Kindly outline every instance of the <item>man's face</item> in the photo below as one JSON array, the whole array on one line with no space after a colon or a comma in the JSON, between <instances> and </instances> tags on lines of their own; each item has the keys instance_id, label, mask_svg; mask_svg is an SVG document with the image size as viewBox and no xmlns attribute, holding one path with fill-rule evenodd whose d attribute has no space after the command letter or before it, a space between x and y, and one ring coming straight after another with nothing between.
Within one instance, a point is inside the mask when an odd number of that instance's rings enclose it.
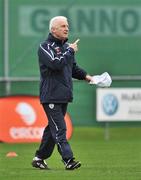
<instances>
[{"instance_id":1,"label":"man's face","mask_svg":"<svg viewBox=\"0 0 141 180\"><path fill-rule=\"evenodd\" d=\"M55 22L53 27L52 28L52 34L57 38L61 40L64 40L68 38L69 26L67 21L63 19L59 19L61 20L56 20L56 22Z\"/></svg>"}]
</instances>

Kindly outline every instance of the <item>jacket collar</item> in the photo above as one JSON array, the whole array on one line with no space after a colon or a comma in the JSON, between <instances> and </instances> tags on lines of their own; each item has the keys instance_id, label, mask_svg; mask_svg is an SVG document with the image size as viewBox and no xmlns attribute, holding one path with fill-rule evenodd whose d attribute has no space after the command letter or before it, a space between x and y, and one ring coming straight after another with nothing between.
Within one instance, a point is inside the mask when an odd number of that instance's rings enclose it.
<instances>
[{"instance_id":1,"label":"jacket collar","mask_svg":"<svg viewBox=\"0 0 141 180\"><path fill-rule=\"evenodd\" d=\"M61 45L65 44L68 40L67 38L65 41L63 41L55 37L50 33L49 34L47 40L51 42L55 42L56 44Z\"/></svg>"}]
</instances>

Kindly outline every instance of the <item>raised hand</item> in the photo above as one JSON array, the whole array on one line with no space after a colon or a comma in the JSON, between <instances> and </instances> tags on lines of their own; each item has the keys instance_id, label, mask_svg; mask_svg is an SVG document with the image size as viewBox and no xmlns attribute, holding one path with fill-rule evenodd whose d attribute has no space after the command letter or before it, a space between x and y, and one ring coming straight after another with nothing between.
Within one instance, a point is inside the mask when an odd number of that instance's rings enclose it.
<instances>
[{"instance_id":1,"label":"raised hand","mask_svg":"<svg viewBox=\"0 0 141 180\"><path fill-rule=\"evenodd\" d=\"M74 43L69 44L69 48L70 46L73 50L74 49L75 52L78 51L78 43L80 40L81 39L77 39Z\"/></svg>"}]
</instances>

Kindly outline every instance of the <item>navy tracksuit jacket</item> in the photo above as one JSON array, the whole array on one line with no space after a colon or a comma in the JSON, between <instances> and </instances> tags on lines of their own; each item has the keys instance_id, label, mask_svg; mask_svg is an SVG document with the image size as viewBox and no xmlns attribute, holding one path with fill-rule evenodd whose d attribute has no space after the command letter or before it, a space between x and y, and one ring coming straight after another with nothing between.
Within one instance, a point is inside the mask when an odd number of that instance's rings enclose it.
<instances>
[{"instance_id":1,"label":"navy tracksuit jacket","mask_svg":"<svg viewBox=\"0 0 141 180\"><path fill-rule=\"evenodd\" d=\"M67 104L73 100L73 92L72 78L75 78L81 80L85 79L86 75L86 72L78 66L75 60L74 54L74 50L68 46L67 40L64 42L56 38L50 33L47 40L40 44L38 52L40 72L40 100L42 104L48 118L49 124L45 129L39 149L36 152L36 156L37 156L43 159L50 157L53 151L55 144L57 144L59 152L63 160L67 160L74 157L71 148L66 139L66 125L64 120L64 116L67 110Z\"/></svg>"}]
</instances>

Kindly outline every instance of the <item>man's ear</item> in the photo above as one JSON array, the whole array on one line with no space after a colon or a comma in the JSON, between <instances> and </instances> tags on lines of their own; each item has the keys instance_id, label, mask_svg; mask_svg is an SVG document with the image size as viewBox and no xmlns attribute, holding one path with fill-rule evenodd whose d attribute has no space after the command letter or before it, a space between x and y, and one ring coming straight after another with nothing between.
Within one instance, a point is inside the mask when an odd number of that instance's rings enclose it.
<instances>
[{"instance_id":1,"label":"man's ear","mask_svg":"<svg viewBox=\"0 0 141 180\"><path fill-rule=\"evenodd\" d=\"M52 33L56 32L55 31L55 27L52 27L51 30Z\"/></svg>"}]
</instances>

